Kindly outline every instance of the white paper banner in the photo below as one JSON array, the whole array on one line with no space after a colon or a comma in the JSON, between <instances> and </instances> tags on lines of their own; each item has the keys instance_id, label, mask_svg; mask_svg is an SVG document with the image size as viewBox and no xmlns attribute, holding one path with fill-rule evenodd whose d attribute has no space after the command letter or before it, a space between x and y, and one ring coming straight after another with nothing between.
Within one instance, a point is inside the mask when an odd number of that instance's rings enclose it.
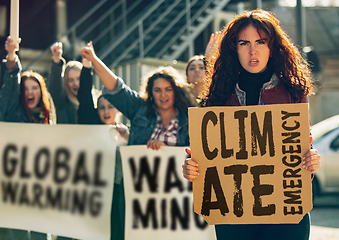
<instances>
[{"instance_id":1,"label":"white paper banner","mask_svg":"<svg viewBox=\"0 0 339 240\"><path fill-rule=\"evenodd\" d=\"M183 147L162 147L157 151L151 150L144 146L125 146L120 147L122 158L124 177L125 197L126 205L125 240L132 240L136 239L140 240L147 239L178 240L183 239L208 240L215 239L214 226L209 225L198 215L193 212L193 197L191 185L182 175L182 165L184 160L187 156Z\"/></svg>"},{"instance_id":2,"label":"white paper banner","mask_svg":"<svg viewBox=\"0 0 339 240\"><path fill-rule=\"evenodd\" d=\"M110 219L114 172L116 142L110 133L112 129L106 125L99 126L85 125L53 125L14 123L0 123L0 149L1 159L0 182L0 227L24 229L87 240L108 240L110 236Z\"/></svg>"}]
</instances>

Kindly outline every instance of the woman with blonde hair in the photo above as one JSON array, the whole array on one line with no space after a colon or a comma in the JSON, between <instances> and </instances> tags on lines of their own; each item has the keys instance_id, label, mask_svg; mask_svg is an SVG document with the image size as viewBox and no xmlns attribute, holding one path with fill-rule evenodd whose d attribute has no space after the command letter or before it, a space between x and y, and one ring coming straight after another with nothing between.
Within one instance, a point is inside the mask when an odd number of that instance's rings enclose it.
<instances>
[{"instance_id":1,"label":"woman with blonde hair","mask_svg":"<svg viewBox=\"0 0 339 240\"><path fill-rule=\"evenodd\" d=\"M75 61L69 61L66 65L62 55L63 51L61 42L56 42L51 46L51 50L53 57L50 73L47 80L47 87L53 98L56 109L57 117L57 123L68 124L74 124L78 123L77 116L77 111L79 104L77 97L78 92L80 85L80 75L82 67L82 63Z\"/></svg>"}]
</instances>

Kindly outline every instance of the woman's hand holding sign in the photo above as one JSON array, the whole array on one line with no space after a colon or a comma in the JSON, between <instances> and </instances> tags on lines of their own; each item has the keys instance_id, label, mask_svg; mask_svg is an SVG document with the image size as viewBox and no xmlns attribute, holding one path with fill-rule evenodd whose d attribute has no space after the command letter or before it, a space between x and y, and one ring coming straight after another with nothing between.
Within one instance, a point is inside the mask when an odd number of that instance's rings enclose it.
<instances>
[{"instance_id":1,"label":"woman's hand holding sign","mask_svg":"<svg viewBox=\"0 0 339 240\"><path fill-rule=\"evenodd\" d=\"M155 140L149 140L147 143L147 148L150 148L154 150L159 150L161 146L166 146L166 144L161 141L157 139L153 139Z\"/></svg>"},{"instance_id":2,"label":"woman's hand holding sign","mask_svg":"<svg viewBox=\"0 0 339 240\"><path fill-rule=\"evenodd\" d=\"M303 168L307 170L309 170L313 173L318 169L320 168L320 159L321 157L316 149L310 149L303 157ZM310 144L312 144L313 139L311 135L310 138Z\"/></svg>"},{"instance_id":3,"label":"woman's hand holding sign","mask_svg":"<svg viewBox=\"0 0 339 240\"><path fill-rule=\"evenodd\" d=\"M183 175L187 180L191 181L195 179L196 179L199 174L198 168L198 164L193 160L191 158L187 158L182 166L183 170ZM188 155L191 156L191 152L190 148L186 148L185 150Z\"/></svg>"},{"instance_id":4,"label":"woman's hand holding sign","mask_svg":"<svg viewBox=\"0 0 339 240\"><path fill-rule=\"evenodd\" d=\"M318 169L320 168L320 159L321 157L316 149L310 149L303 157L303 168L307 170L309 170L313 173Z\"/></svg>"}]
</instances>

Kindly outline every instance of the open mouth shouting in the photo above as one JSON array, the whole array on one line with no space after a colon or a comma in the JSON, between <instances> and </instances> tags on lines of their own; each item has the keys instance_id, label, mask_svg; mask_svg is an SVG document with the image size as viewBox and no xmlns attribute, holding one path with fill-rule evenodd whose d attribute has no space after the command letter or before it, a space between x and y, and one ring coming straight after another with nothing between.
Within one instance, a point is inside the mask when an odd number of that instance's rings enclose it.
<instances>
[{"instance_id":1,"label":"open mouth shouting","mask_svg":"<svg viewBox=\"0 0 339 240\"><path fill-rule=\"evenodd\" d=\"M30 109L34 109L33 108L37 107L38 104L38 100L33 96L29 97L26 98L27 105Z\"/></svg>"},{"instance_id":2,"label":"open mouth shouting","mask_svg":"<svg viewBox=\"0 0 339 240\"><path fill-rule=\"evenodd\" d=\"M73 90L72 88L73 92L78 93L79 88L73 88Z\"/></svg>"},{"instance_id":3,"label":"open mouth shouting","mask_svg":"<svg viewBox=\"0 0 339 240\"><path fill-rule=\"evenodd\" d=\"M35 98L33 97L28 97L27 100L28 105L32 105L34 102Z\"/></svg>"},{"instance_id":4,"label":"open mouth shouting","mask_svg":"<svg viewBox=\"0 0 339 240\"><path fill-rule=\"evenodd\" d=\"M41 98L41 89L39 83L34 80L30 79L26 79L24 83L25 85L25 100L27 105L29 109L32 109L38 106L38 104Z\"/></svg>"},{"instance_id":5,"label":"open mouth shouting","mask_svg":"<svg viewBox=\"0 0 339 240\"><path fill-rule=\"evenodd\" d=\"M105 118L103 119L108 120L112 118L110 117L112 116L108 115L103 117Z\"/></svg>"}]
</instances>

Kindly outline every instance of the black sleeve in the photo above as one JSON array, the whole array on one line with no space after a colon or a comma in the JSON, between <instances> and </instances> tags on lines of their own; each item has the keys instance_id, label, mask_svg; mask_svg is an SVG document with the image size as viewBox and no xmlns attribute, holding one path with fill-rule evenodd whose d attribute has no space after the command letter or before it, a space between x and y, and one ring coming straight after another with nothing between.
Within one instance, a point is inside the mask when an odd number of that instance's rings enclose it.
<instances>
[{"instance_id":1,"label":"black sleeve","mask_svg":"<svg viewBox=\"0 0 339 240\"><path fill-rule=\"evenodd\" d=\"M90 68L83 67L81 71L80 80L80 85L77 97L79 102L79 105L77 113L78 115L78 123L81 124L102 124L102 123L96 109L95 109L93 101L92 92L93 79Z\"/></svg>"}]
</instances>

